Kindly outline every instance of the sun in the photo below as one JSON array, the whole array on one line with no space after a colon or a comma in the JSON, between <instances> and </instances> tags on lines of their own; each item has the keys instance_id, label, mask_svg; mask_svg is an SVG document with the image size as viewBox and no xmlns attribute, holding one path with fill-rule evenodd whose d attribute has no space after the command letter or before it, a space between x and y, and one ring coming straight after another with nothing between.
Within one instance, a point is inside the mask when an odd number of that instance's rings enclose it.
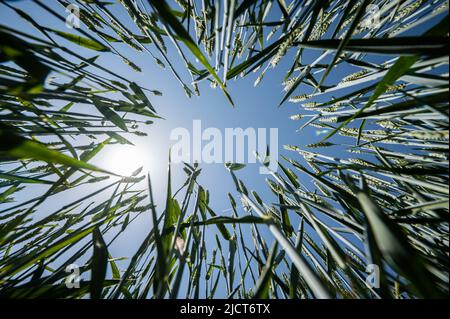
<instances>
[{"instance_id":1,"label":"sun","mask_svg":"<svg viewBox=\"0 0 450 319\"><path fill-rule=\"evenodd\" d=\"M117 174L124 176L129 176L138 169L142 167L144 171L148 171L150 166L150 154L146 153L144 148L138 146L126 145L111 145L103 154L102 163L100 164L102 168Z\"/></svg>"}]
</instances>

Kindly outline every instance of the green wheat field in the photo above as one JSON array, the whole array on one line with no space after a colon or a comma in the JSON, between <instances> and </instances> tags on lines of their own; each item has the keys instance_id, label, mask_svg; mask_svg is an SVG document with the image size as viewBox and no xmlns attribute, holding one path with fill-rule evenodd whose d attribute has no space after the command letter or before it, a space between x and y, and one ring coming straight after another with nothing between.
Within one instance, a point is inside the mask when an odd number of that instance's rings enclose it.
<instances>
[{"instance_id":1,"label":"green wheat field","mask_svg":"<svg viewBox=\"0 0 450 319\"><path fill-rule=\"evenodd\" d=\"M438 0L174 0L34 0L32 6L58 23L47 23L23 1L0 0L0 11L9 12L12 18L0 22L0 298L159 299L163 298L384 299L447 298L449 291L449 41L448 1ZM278 170L263 178L259 189L266 189L273 197L258 195L240 175L247 168L241 163L227 163L223 169L234 186L227 194L228 213L223 213L209 197L214 193L214 181L205 186L198 181L206 167L186 162L181 169L171 164L168 149L164 188L146 171L140 168L128 177L93 163L109 145L130 146L134 137L145 137L142 127L151 126L157 131L161 118L155 97L171 94L150 87L156 82L149 73L149 87L141 85L106 63L108 57L118 58L131 74L143 71L136 54L160 68L189 99L209 90L218 90L229 108L240 109L229 83L249 80L256 87L280 71L284 77L272 94L279 95L279 105L273 105L273 111L290 106L296 113L285 121L298 121L298 140L306 129L322 132L318 141L307 146L280 145L290 156L280 156ZM130 226L144 216L152 223L141 240L121 256L111 254L110 245L128 239ZM69 5L78 9L79 27L67 27ZM81 282L68 281L69 265L78 265ZM45 204L53 198L65 198L51 210ZM258 154L261 166L268 165L270 154ZM375 285L368 284L370 269L375 269ZM93 191L87 194L77 190L88 184ZM18 27L14 21L25 22L28 30ZM33 187L42 190L38 196L28 191ZM185 174L181 183L172 176ZM155 198L163 196L165 202L156 204Z\"/></svg>"}]
</instances>

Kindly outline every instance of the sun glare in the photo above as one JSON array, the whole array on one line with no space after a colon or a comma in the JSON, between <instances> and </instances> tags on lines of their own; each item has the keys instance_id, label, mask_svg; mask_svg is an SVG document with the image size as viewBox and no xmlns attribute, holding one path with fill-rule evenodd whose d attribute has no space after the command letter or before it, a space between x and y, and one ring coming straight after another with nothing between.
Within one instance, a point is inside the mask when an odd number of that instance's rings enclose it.
<instances>
[{"instance_id":1,"label":"sun glare","mask_svg":"<svg viewBox=\"0 0 450 319\"><path fill-rule=\"evenodd\" d=\"M103 160L102 167L114 173L119 174L125 176L129 176L135 171L141 167L145 170L149 169L150 158L143 148L136 146L114 145L107 150L104 155Z\"/></svg>"}]
</instances>

